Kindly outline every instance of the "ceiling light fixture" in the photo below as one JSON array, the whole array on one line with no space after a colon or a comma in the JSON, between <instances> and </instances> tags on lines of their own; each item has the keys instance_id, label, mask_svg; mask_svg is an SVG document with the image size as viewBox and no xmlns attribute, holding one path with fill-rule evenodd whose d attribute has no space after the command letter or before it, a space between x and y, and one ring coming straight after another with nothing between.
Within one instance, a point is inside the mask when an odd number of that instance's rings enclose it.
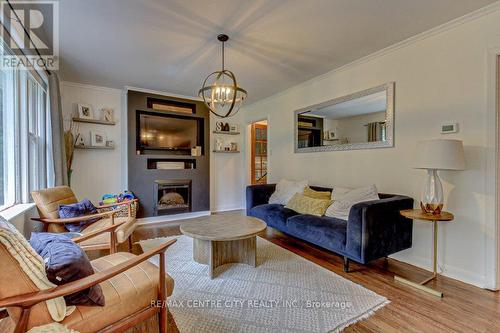
<instances>
[{"instance_id":1,"label":"ceiling light fixture","mask_svg":"<svg viewBox=\"0 0 500 333\"><path fill-rule=\"evenodd\" d=\"M237 85L236 77L233 72L225 69L224 64L224 44L229 38L226 34L221 34L216 37L222 44L222 70L211 73L204 81L203 86L199 91L198 94L212 113L218 117L223 118L234 116L239 110L243 102L247 95L246 91Z\"/></svg>"}]
</instances>

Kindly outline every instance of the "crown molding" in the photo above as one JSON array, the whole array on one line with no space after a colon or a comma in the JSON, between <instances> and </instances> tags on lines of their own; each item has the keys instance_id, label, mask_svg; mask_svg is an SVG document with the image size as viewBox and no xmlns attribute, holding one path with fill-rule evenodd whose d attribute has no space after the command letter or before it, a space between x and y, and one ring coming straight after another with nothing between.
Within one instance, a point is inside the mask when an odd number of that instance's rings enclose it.
<instances>
[{"instance_id":1,"label":"crown molding","mask_svg":"<svg viewBox=\"0 0 500 333\"><path fill-rule=\"evenodd\" d=\"M172 93L165 91L161 91L149 89L130 86L125 86L124 88L126 92L131 91L133 91L147 93L166 96L171 97L183 99L187 99L191 100L202 101L202 99L196 96L192 96L179 94Z\"/></svg>"},{"instance_id":2,"label":"crown molding","mask_svg":"<svg viewBox=\"0 0 500 333\"><path fill-rule=\"evenodd\" d=\"M78 88L83 89L90 89L99 91L117 93L121 93L122 91L123 90L119 89L107 87L80 83L68 81L61 81L60 84L61 85Z\"/></svg>"},{"instance_id":3,"label":"crown molding","mask_svg":"<svg viewBox=\"0 0 500 333\"><path fill-rule=\"evenodd\" d=\"M457 18L435 27L396 43L346 64L302 82L275 94L245 106L248 107L258 105L265 102L271 98L275 98L295 89L298 89L309 84L314 81L320 80L333 74L348 70L359 65L372 61L405 47L426 39L443 33L458 27L469 22L473 21L500 10L500 1L496 1L496 2L481 8Z\"/></svg>"}]
</instances>

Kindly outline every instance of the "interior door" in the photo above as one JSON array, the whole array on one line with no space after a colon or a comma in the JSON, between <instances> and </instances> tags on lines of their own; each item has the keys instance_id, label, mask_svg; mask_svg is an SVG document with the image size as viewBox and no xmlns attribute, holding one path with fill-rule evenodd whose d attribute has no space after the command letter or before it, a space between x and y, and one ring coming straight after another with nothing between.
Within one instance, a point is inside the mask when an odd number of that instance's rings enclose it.
<instances>
[{"instance_id":1,"label":"interior door","mask_svg":"<svg viewBox=\"0 0 500 333\"><path fill-rule=\"evenodd\" d=\"M267 184L267 124L256 123L252 124L251 137L251 184Z\"/></svg>"}]
</instances>

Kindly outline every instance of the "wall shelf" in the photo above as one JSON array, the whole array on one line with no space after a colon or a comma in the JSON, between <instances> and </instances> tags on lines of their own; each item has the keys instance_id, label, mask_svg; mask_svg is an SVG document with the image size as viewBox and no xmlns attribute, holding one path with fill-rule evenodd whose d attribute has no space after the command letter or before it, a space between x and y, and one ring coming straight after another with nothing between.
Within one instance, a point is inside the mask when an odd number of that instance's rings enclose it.
<instances>
[{"instance_id":1,"label":"wall shelf","mask_svg":"<svg viewBox=\"0 0 500 333\"><path fill-rule=\"evenodd\" d=\"M102 146L76 146L75 144L74 148L77 149L106 149L110 150L114 149L114 147Z\"/></svg>"},{"instance_id":2,"label":"wall shelf","mask_svg":"<svg viewBox=\"0 0 500 333\"><path fill-rule=\"evenodd\" d=\"M241 132L237 132L223 131L213 131L214 134L218 134L231 135L239 135L240 133Z\"/></svg>"},{"instance_id":3,"label":"wall shelf","mask_svg":"<svg viewBox=\"0 0 500 333\"><path fill-rule=\"evenodd\" d=\"M87 119L75 117L74 117L71 119L75 122L89 123L105 125L109 125L111 126L116 124L116 122L112 122L103 120L93 119Z\"/></svg>"},{"instance_id":4,"label":"wall shelf","mask_svg":"<svg viewBox=\"0 0 500 333\"><path fill-rule=\"evenodd\" d=\"M223 150L222 150L213 150L214 153L239 153L240 151Z\"/></svg>"}]
</instances>

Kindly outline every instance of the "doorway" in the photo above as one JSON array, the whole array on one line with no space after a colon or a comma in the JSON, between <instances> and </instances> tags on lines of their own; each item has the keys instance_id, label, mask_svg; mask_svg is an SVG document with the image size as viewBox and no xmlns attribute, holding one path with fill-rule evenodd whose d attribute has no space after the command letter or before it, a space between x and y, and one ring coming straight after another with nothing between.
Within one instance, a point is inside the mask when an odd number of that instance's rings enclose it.
<instances>
[{"instance_id":1,"label":"doorway","mask_svg":"<svg viewBox=\"0 0 500 333\"><path fill-rule=\"evenodd\" d=\"M250 145L251 149L250 160L250 182L252 185L259 184L267 184L268 168L268 151L267 147L268 135L268 124L267 120L263 120L250 124Z\"/></svg>"}]
</instances>

